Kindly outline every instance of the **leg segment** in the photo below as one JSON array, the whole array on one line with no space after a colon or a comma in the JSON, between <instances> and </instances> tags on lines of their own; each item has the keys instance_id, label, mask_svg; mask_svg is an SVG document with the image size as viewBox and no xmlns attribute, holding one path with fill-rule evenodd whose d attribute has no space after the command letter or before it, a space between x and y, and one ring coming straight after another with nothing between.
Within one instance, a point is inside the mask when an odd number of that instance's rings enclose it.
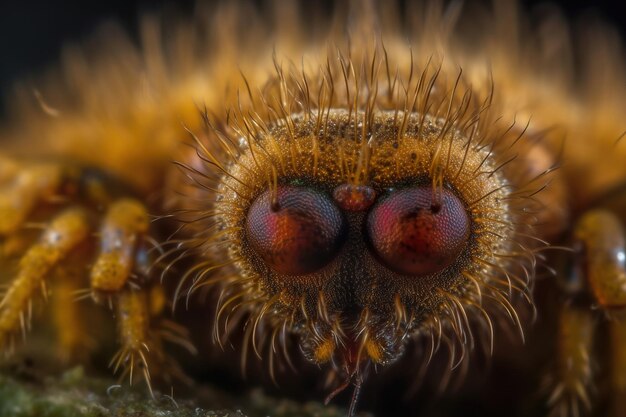
<instances>
[{"instance_id":1,"label":"leg segment","mask_svg":"<svg viewBox=\"0 0 626 417\"><path fill-rule=\"evenodd\" d=\"M548 403L553 417L580 416L585 411L589 411L591 407L590 389L592 385L592 378L591 353L593 338L593 320L590 310L569 304L563 305L560 313L556 357L556 364L553 375L552 390Z\"/></svg>"},{"instance_id":2,"label":"leg segment","mask_svg":"<svg viewBox=\"0 0 626 417\"><path fill-rule=\"evenodd\" d=\"M574 237L582 244L584 260L586 264L586 276L590 291L601 308L607 311L626 307L626 245L623 227L619 219L609 212L598 210L586 213L577 223Z\"/></svg>"},{"instance_id":3,"label":"leg segment","mask_svg":"<svg viewBox=\"0 0 626 417\"><path fill-rule=\"evenodd\" d=\"M150 370L155 367L162 368L165 360L161 339L154 328L153 303L154 299L152 295L155 291L151 288L144 271L139 270L145 263L145 259L138 259L145 256L144 248L140 247L149 228L149 217L143 205L137 201L130 199L123 199L114 202L109 208L100 229L100 251L90 275L92 296L95 300L109 299L116 312L120 349L110 363L116 373L121 370L122 377L128 376L132 386L138 370L152 393ZM133 286L129 284L134 276Z\"/></svg>"},{"instance_id":4,"label":"leg segment","mask_svg":"<svg viewBox=\"0 0 626 417\"><path fill-rule=\"evenodd\" d=\"M118 321L118 328L121 347L119 351L113 358L111 362L115 372L123 368L121 378L129 376L131 386L134 381L134 376L138 368L152 395L150 368L151 363L156 362L163 363L164 357L160 340L154 337L151 331L148 293L144 291L136 291L128 289L119 293L116 302L116 309Z\"/></svg>"},{"instance_id":5,"label":"leg segment","mask_svg":"<svg viewBox=\"0 0 626 417\"><path fill-rule=\"evenodd\" d=\"M126 285L135 264L135 257L139 243L148 231L149 225L148 215L143 205L137 201L129 199L125 199L113 203L108 211L101 228L100 242L101 246L100 253L91 272L91 287L94 292L110 293L119 291Z\"/></svg>"},{"instance_id":6,"label":"leg segment","mask_svg":"<svg viewBox=\"0 0 626 417\"><path fill-rule=\"evenodd\" d=\"M70 251L87 238L89 227L86 215L81 209L70 209L58 216L44 232L39 241L27 251L20 261L16 278L11 283L0 304L0 345L6 346L10 342L11 336L20 326L24 332L28 323L26 312L30 310L35 294L44 284L44 280L53 268L67 256Z\"/></svg>"},{"instance_id":7,"label":"leg segment","mask_svg":"<svg viewBox=\"0 0 626 417\"><path fill-rule=\"evenodd\" d=\"M56 332L58 356L64 363L85 363L96 346L94 340L89 334L88 324L93 329L93 318L86 318L82 304L76 301L76 295L79 290L84 287L84 277L86 268L80 257L85 257L85 251L78 250L65 262L56 267L53 274L50 278L53 283L51 287L51 302L52 318Z\"/></svg>"},{"instance_id":8,"label":"leg segment","mask_svg":"<svg viewBox=\"0 0 626 417\"><path fill-rule=\"evenodd\" d=\"M593 380L593 353L594 327L600 322L593 314L594 307L604 313L604 318L611 319L609 336L611 340L612 354L610 367L612 378L609 385L614 392L611 407L624 411L622 402L618 401L616 395L623 395L626 389L626 327L617 319L626 305L626 239L621 221L612 213L604 210L593 210L584 214L576 223L573 236L574 247L578 249L574 255L573 266L573 273L564 289L568 295L560 316L553 389L549 404L555 416L576 417L591 409L591 387L597 382ZM622 416L619 411L615 416Z\"/></svg>"}]
</instances>

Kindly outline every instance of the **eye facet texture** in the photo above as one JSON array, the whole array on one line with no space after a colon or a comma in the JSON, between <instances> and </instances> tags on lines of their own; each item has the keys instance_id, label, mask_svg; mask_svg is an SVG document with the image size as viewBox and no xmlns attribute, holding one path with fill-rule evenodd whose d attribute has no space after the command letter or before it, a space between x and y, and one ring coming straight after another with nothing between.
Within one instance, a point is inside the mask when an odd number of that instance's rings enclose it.
<instances>
[{"instance_id":1,"label":"eye facet texture","mask_svg":"<svg viewBox=\"0 0 626 417\"><path fill-rule=\"evenodd\" d=\"M455 261L467 243L470 231L470 222L463 203L451 192L445 189L434 191L432 187L425 186L394 191L376 204L368 216L366 228L372 246L379 259L389 268L403 275L423 276L443 270Z\"/></svg>"},{"instance_id":2,"label":"eye facet texture","mask_svg":"<svg viewBox=\"0 0 626 417\"><path fill-rule=\"evenodd\" d=\"M317 271L330 262L338 252L347 234L347 225L342 214L329 197L322 193L309 188L290 186L279 186L277 190L267 190L257 198L250 207L246 221L246 231L250 245L266 264L276 272L288 275L303 275Z\"/></svg>"}]
</instances>

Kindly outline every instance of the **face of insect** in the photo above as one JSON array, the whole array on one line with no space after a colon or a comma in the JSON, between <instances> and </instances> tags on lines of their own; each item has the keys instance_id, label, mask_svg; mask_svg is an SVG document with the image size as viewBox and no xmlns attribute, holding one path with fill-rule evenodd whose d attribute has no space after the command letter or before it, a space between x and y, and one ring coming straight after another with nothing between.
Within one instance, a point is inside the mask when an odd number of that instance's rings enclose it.
<instances>
[{"instance_id":1,"label":"face of insect","mask_svg":"<svg viewBox=\"0 0 626 417\"><path fill-rule=\"evenodd\" d=\"M222 177L216 209L219 213L218 224L228 238L222 240L237 268L237 277L228 281L223 292L220 312L232 313L233 305L252 305L249 338L256 349L265 338L295 331L299 336L300 350L315 364L330 362L335 370L348 380L360 375L369 364L387 365L401 357L409 338L422 333L454 343L468 337L470 312L484 312L480 306L483 294L499 294L495 284L485 285L500 275L498 271L485 267L502 253L510 253L517 231L508 222L512 217L503 171L496 168L503 155L494 155L492 138L481 138L492 147L479 146L480 140L448 126L444 119L394 111L352 112L328 108L318 115L302 113L290 115L267 130L241 139L241 152ZM499 262L517 262L513 255Z\"/></svg>"}]
</instances>

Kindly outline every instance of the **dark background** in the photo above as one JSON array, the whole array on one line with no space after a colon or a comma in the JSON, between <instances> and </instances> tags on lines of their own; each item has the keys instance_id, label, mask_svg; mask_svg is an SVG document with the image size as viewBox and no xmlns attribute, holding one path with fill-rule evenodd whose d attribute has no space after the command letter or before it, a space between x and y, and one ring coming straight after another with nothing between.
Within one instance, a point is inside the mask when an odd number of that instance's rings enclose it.
<instances>
[{"instance_id":1,"label":"dark background","mask_svg":"<svg viewBox=\"0 0 626 417\"><path fill-rule=\"evenodd\" d=\"M132 34L136 31L138 19L144 12L161 9L165 5L172 5L172 1L122 0L90 1L80 2L73 0L56 0L14 1L0 0L0 97L5 96L13 83L26 75L31 75L54 63L60 53L61 46L69 41L78 41L91 34L98 25L111 20L118 22ZM626 14L623 1L609 0L594 1L576 0L558 0L549 2L558 4L572 21L583 18L591 13L619 28L623 36L626 32ZM186 13L193 10L194 0L176 1L174 8ZM527 0L522 2L525 9L530 10L537 5L547 1ZM0 115L3 111L5 104L0 104Z\"/></svg>"}]
</instances>

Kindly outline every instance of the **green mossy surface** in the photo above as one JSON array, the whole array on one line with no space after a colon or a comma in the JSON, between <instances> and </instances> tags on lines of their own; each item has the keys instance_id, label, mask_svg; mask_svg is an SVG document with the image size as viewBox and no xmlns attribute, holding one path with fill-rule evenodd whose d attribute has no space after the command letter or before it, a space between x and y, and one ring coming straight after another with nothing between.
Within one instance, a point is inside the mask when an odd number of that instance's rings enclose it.
<instances>
[{"instance_id":1,"label":"green mossy surface","mask_svg":"<svg viewBox=\"0 0 626 417\"><path fill-rule=\"evenodd\" d=\"M193 394L185 399L157 393L154 400L142 390L116 386L112 381L87 376L81 367L76 367L58 376L40 376L24 374L6 369L0 372L0 417L103 417L108 416L131 417L329 417L345 416L345 411L331 406L327 407L318 403L300 404L289 400L275 399L265 395L258 389L239 395L223 392L214 387L204 386L193 390ZM196 403L215 404L215 408L199 408Z\"/></svg>"}]
</instances>

